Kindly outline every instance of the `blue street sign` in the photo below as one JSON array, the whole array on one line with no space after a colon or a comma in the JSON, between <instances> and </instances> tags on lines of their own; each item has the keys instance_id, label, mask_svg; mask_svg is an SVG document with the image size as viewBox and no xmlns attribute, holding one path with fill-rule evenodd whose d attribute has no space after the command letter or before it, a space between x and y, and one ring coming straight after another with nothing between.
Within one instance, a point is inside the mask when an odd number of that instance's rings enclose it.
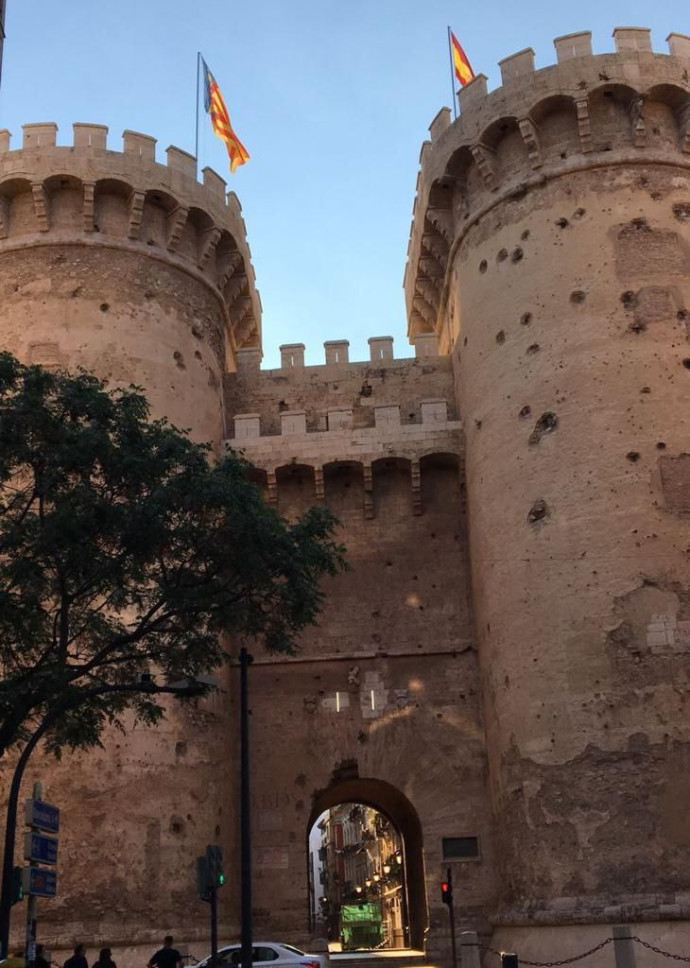
<instances>
[{"instance_id":1,"label":"blue street sign","mask_svg":"<svg viewBox=\"0 0 690 968\"><path fill-rule=\"evenodd\" d=\"M30 861L37 862L42 864L53 865L57 864L58 846L58 839L33 832L27 832L24 836L24 859Z\"/></svg>"},{"instance_id":2,"label":"blue street sign","mask_svg":"<svg viewBox=\"0 0 690 968\"><path fill-rule=\"evenodd\" d=\"M22 870L22 883L24 894L38 897L51 898L56 896L57 892L57 873L53 870L29 867Z\"/></svg>"},{"instance_id":3,"label":"blue street sign","mask_svg":"<svg viewBox=\"0 0 690 968\"><path fill-rule=\"evenodd\" d=\"M53 834L59 832L59 819L60 813L59 808L37 799L28 799L25 804L25 824Z\"/></svg>"}]
</instances>

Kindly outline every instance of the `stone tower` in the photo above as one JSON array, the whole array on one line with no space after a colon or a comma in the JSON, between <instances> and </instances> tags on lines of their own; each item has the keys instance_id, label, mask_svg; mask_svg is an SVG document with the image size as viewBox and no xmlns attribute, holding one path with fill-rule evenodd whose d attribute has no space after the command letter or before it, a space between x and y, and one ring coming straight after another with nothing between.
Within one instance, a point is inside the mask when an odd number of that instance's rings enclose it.
<instances>
[{"instance_id":1,"label":"stone tower","mask_svg":"<svg viewBox=\"0 0 690 968\"><path fill-rule=\"evenodd\" d=\"M122 153L106 149L107 127L75 123L73 147L56 147L57 124L26 124L21 150L10 150L10 133L0 131L0 271L3 283L0 318L4 346L24 360L54 366L83 366L114 382L136 382L145 387L156 413L164 414L179 426L191 426L196 438L219 443L223 436L222 376L233 367L237 347L260 345L260 311L239 203L234 193L226 197L224 181L210 169L204 169L204 186L196 182L196 159L176 147L167 148L167 166L155 164L155 138L126 130Z\"/></svg>"},{"instance_id":2,"label":"stone tower","mask_svg":"<svg viewBox=\"0 0 690 968\"><path fill-rule=\"evenodd\" d=\"M155 416L163 416L218 448L225 435L223 382L226 371L234 369L237 348L260 345L260 307L239 202L210 168L203 171L203 185L196 182L196 160L175 146L167 149L167 166L155 163L155 139L125 131L123 151L108 150L104 125L75 124L73 145L56 146L56 124L25 125L22 148L11 151L9 132L0 132L0 328L3 346L24 361L74 369L81 366L116 384L139 384L147 394ZM114 944L160 941L161 925L183 924L195 897L194 858L209 841L230 845L234 822L228 765L235 752L227 725L228 707L219 696L197 710L182 710L172 702L163 729L135 731L126 738L110 735L105 749L58 764L37 757L31 761L25 785L42 778L47 796L62 806L65 834L61 845L60 898L44 909L43 918L53 919L52 943L71 944L75 935L110 937Z\"/></svg>"},{"instance_id":3,"label":"stone tower","mask_svg":"<svg viewBox=\"0 0 690 968\"><path fill-rule=\"evenodd\" d=\"M689 718L690 569L690 38L671 33L670 55L653 53L648 29L615 29L616 54L593 56L589 32L556 39L557 65L536 71L531 48L501 61L502 87L489 93L482 74L460 92L460 118L452 124L448 108L439 113L423 146L405 284L410 334L436 332L443 352L452 355L459 411L465 428L471 571L500 887L497 940L513 945L538 925L561 925L561 955L572 952L570 923L655 920L657 937L671 931L670 920L690 917Z\"/></svg>"}]
</instances>

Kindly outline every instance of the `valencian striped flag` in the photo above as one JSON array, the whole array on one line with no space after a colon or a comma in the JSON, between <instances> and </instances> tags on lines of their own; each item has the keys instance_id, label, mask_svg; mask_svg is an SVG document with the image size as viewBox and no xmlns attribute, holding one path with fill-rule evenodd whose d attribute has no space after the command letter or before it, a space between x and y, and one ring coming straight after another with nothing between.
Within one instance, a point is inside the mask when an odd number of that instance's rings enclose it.
<instances>
[{"instance_id":1,"label":"valencian striped flag","mask_svg":"<svg viewBox=\"0 0 690 968\"><path fill-rule=\"evenodd\" d=\"M461 45L452 31L450 31L452 54L453 64L455 75L462 86L473 80L475 76L468 59Z\"/></svg>"},{"instance_id":2,"label":"valencian striped flag","mask_svg":"<svg viewBox=\"0 0 690 968\"><path fill-rule=\"evenodd\" d=\"M230 169L233 173L237 167L246 163L251 157L233 130L225 103L215 79L203 58L202 62L204 74L204 103L206 112L210 114L213 130L216 135L226 144L230 160Z\"/></svg>"}]
</instances>

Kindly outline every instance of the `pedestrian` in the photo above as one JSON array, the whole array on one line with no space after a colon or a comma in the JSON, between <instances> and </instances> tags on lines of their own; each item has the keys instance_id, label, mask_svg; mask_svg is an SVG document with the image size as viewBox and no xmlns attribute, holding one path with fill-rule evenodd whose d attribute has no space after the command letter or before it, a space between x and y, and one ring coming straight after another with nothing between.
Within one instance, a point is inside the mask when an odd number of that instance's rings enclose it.
<instances>
[{"instance_id":1,"label":"pedestrian","mask_svg":"<svg viewBox=\"0 0 690 968\"><path fill-rule=\"evenodd\" d=\"M98 960L94 963L93 968L117 968L116 964L112 959L112 954L111 949L106 947L100 950Z\"/></svg>"},{"instance_id":2,"label":"pedestrian","mask_svg":"<svg viewBox=\"0 0 690 968\"><path fill-rule=\"evenodd\" d=\"M173 936L166 936L164 939L164 946L155 953L148 962L148 968L183 968L183 964L182 957L179 951L173 947ZM79 966L70 966L70 968L79 968ZM63 967L68 968L68 966Z\"/></svg>"},{"instance_id":3,"label":"pedestrian","mask_svg":"<svg viewBox=\"0 0 690 968\"><path fill-rule=\"evenodd\" d=\"M43 944L36 944L36 951L34 963L35 968L50 968L50 962L48 958L46 958L45 947Z\"/></svg>"},{"instance_id":4,"label":"pedestrian","mask_svg":"<svg viewBox=\"0 0 690 968\"><path fill-rule=\"evenodd\" d=\"M64 962L63 968L88 968L88 965L86 957L86 947L82 944L76 944L74 948L74 954Z\"/></svg>"}]
</instances>

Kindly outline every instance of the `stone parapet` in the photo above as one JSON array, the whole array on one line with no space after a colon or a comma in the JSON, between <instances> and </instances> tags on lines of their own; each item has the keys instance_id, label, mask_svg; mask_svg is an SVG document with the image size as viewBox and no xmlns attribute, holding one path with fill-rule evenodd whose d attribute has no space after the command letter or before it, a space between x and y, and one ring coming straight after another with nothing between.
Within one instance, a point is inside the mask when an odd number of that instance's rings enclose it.
<instances>
[{"instance_id":1,"label":"stone parapet","mask_svg":"<svg viewBox=\"0 0 690 968\"><path fill-rule=\"evenodd\" d=\"M591 32L584 31L555 38L557 64L536 71L531 47L501 60L502 87L489 92L485 75L479 75L459 92L460 115L452 124L446 108L430 124L431 139L422 146L404 282L410 340L420 333L439 333L442 353L450 352L444 332L453 250L467 231L504 198L518 198L561 174L601 164L604 151L606 165L662 161L667 164L673 156L690 165L690 39L674 32L667 38L670 54L653 53L648 28L618 26L613 32L616 53L592 55ZM670 112L672 132L659 128L655 104ZM619 112L625 123L612 125L611 111Z\"/></svg>"},{"instance_id":2,"label":"stone parapet","mask_svg":"<svg viewBox=\"0 0 690 968\"><path fill-rule=\"evenodd\" d=\"M376 516L372 494L372 474L378 461L400 461L409 468L411 510L414 515L423 513L421 479L426 459L451 458L460 466L463 452L463 435L461 421L448 420L446 400L430 400L421 402L422 423L401 424L399 405L383 404L375 407L375 426L366 428L352 429L352 410L345 408L328 410L328 431L308 431L306 427L306 411L286 411L281 414L281 435L261 436L261 420L258 414L237 414L234 419L235 437L225 441L226 450L239 450L257 469L266 487L269 502L277 503L281 469L311 468L315 481L317 499L324 500L324 469L338 464L359 465L363 476L363 515L368 518Z\"/></svg>"},{"instance_id":3,"label":"stone parapet","mask_svg":"<svg viewBox=\"0 0 690 968\"><path fill-rule=\"evenodd\" d=\"M49 242L79 241L83 244L117 246L140 250L151 258L164 258L203 279L218 293L225 307L229 332L233 347L261 347L261 306L239 201L233 193L227 193L224 180L210 168L203 169L201 184L197 179L197 162L193 155L172 145L166 151L166 164L156 163L156 138L138 132L124 131L121 152L107 148L108 128L100 124L74 123L72 144L57 145L58 124L47 122L24 125L22 147L13 150L10 132L0 130L0 249L5 251L41 238Z\"/></svg>"}]
</instances>

